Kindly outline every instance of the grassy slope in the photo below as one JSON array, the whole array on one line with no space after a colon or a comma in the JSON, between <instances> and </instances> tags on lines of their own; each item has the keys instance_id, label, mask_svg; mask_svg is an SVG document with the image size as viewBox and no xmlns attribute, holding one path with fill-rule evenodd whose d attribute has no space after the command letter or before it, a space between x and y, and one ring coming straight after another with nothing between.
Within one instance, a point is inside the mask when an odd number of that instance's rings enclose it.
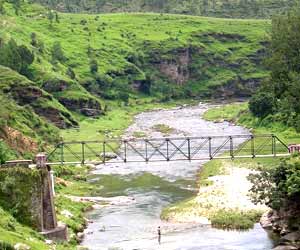
<instances>
[{"instance_id":1,"label":"grassy slope","mask_svg":"<svg viewBox=\"0 0 300 250\"><path fill-rule=\"evenodd\" d=\"M133 12L131 11L148 12L158 12L199 15L221 17L248 18L265 18L270 16L275 13L279 13L285 10L295 2L294 0L263 0L241 1L233 0L225 1L217 0L213 1L197 0L186 0L182 1L172 0L148 1L140 0L126 0L128 1L117 0L111 1L107 0L94 2L90 0L86 1L72 1L60 0L55 2L47 0L34 0L36 1L65 11L76 12L85 11L94 13L97 12L122 12L126 11Z\"/></svg>"},{"instance_id":2,"label":"grassy slope","mask_svg":"<svg viewBox=\"0 0 300 250\"><path fill-rule=\"evenodd\" d=\"M72 121L77 114L69 114L70 108L59 104L66 100L70 102L86 103L91 102L103 102L97 95L118 99L117 94L126 91L130 93L131 98L145 98L134 90L133 85L149 76L153 76L152 85L152 95L162 100L166 96L177 96L182 97L190 95L195 96L203 95L214 92L216 86L225 85L238 79L264 78L267 73L261 66L257 66L251 58L257 56L257 51L263 48L261 42L265 40L265 32L270 25L270 21L246 20L237 20L193 17L180 15L138 14L109 14L105 15L67 14L59 13L59 23L54 22L52 27L47 18L47 10L39 5L23 3L20 17L16 16L10 4L5 5L6 15L0 15L0 37L6 41L13 37L20 44L24 44L35 52L35 61L31 67L32 74L31 81L21 78L30 85L46 90L45 95L52 97L51 102L35 103L35 106L43 108L47 105L54 106L69 116ZM191 50L192 63L186 67L192 71L190 80L183 87L175 84L157 69L157 62L153 63L153 59L167 62L178 61L178 50L187 49ZM51 53L51 47L56 40L60 42L68 60L63 63L52 64ZM96 59L99 65L99 81L95 81L95 76L90 73L89 66L89 57ZM45 44L43 54L36 48L30 45L30 35L33 31L37 35L37 39ZM68 67L73 68L77 78L72 80L66 73ZM12 127L19 129L27 135L28 129L12 123ZM1 86L9 86L5 73L1 79ZM8 100L11 104L10 110L20 110L13 100ZM122 113L118 107L111 115ZM30 119L26 118L23 124L31 124ZM10 72L6 75L15 77L17 74ZM90 57L87 53L89 47L92 48ZM100 118L100 123L111 118ZM114 101L110 106L113 110L116 106ZM79 108L75 106L73 111L79 112ZM63 86L63 92L58 86ZM5 108L1 112L6 113Z\"/></svg>"},{"instance_id":3,"label":"grassy slope","mask_svg":"<svg viewBox=\"0 0 300 250\"><path fill-rule=\"evenodd\" d=\"M18 42L28 44L30 40L30 33L35 32L38 38L44 42L46 52L40 55L36 52L42 63L35 63L33 67L35 80L42 83L48 78L62 78L69 79L66 75L66 67L70 66L75 72L79 81L85 83L91 76L89 69L89 59L87 55L87 50L89 46L93 49L92 55L98 62L101 75L113 78L117 84L131 84L136 80L144 79L147 70L156 71L149 68L147 63L140 66L141 62L131 62L130 57L138 57L137 61L148 60L151 53L156 52L172 59L171 53L174 49L190 47L198 48L205 57L198 56L193 64L199 71L202 66L208 67L205 62L209 56L224 60L229 64L238 62L243 65L237 69L230 69L214 65L209 65L207 83L203 80L202 84L194 81L193 85L208 85L221 84L224 79L233 79L238 73L243 79L254 75L259 76L265 75L265 71L251 62L247 57L255 54L263 46L259 43L265 39L265 32L269 25L269 21L245 20L235 20L169 15L147 14L109 14L100 16L79 14L59 14L60 23L55 23L50 27L45 10L39 6L30 4L23 7L24 14L16 18L8 8L7 12L10 16L0 22L1 28L0 36L16 38ZM60 41L68 59L64 65L60 64L54 68L50 63L49 50L55 41ZM243 40L230 39L222 41L206 35L210 33L238 34L244 36ZM87 21L85 25L79 24L83 20Z\"/></svg>"}]
</instances>

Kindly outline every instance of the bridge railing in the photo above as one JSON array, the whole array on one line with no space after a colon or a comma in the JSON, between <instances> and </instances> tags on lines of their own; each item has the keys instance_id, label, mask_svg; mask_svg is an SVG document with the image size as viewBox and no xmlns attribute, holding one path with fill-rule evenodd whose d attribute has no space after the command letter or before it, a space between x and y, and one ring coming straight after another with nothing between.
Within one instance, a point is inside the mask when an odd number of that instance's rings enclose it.
<instances>
[{"instance_id":1,"label":"bridge railing","mask_svg":"<svg viewBox=\"0 0 300 250\"><path fill-rule=\"evenodd\" d=\"M110 163L123 162L177 161L180 160L207 160L217 158L227 159L265 157L289 156L288 146L275 135L235 135L231 136L214 136L192 137L167 138L131 139L112 139L100 141L80 141L62 142L55 146L53 150L48 153L48 164L79 164L94 163L96 164L110 162Z\"/></svg>"}]
</instances>

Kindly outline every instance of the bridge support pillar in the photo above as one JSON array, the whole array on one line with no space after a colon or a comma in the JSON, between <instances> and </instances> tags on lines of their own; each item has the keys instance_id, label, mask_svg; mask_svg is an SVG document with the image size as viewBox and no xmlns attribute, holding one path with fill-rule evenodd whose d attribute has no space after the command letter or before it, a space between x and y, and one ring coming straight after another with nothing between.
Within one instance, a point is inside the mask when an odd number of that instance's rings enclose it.
<instances>
[{"instance_id":1,"label":"bridge support pillar","mask_svg":"<svg viewBox=\"0 0 300 250\"><path fill-rule=\"evenodd\" d=\"M66 225L62 224L58 225L56 215L54 200L54 195L53 188L54 186L53 179L51 176L51 170L46 164L46 154L40 152L36 157L37 168L40 169L42 178L41 201L42 206L41 207L41 221L40 226L41 234L50 239L57 240L67 240L67 229Z\"/></svg>"}]
</instances>

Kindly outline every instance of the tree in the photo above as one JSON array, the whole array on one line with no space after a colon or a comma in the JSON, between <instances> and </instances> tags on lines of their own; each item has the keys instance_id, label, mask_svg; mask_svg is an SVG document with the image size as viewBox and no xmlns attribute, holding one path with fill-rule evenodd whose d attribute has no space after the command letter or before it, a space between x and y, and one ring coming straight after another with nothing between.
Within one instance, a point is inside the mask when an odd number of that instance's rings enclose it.
<instances>
[{"instance_id":1,"label":"tree","mask_svg":"<svg viewBox=\"0 0 300 250\"><path fill-rule=\"evenodd\" d=\"M58 13L56 11L55 14L55 19L56 23L59 23L60 22Z\"/></svg>"},{"instance_id":2,"label":"tree","mask_svg":"<svg viewBox=\"0 0 300 250\"><path fill-rule=\"evenodd\" d=\"M50 27L52 27L54 18L55 18L53 11L54 10L49 10L51 11L48 11L47 17L50 23Z\"/></svg>"},{"instance_id":3,"label":"tree","mask_svg":"<svg viewBox=\"0 0 300 250\"><path fill-rule=\"evenodd\" d=\"M22 64L22 60L19 54L18 47L16 43L12 38L6 45L4 42L0 48L0 64L4 66L8 67L19 72L21 71Z\"/></svg>"},{"instance_id":4,"label":"tree","mask_svg":"<svg viewBox=\"0 0 300 250\"><path fill-rule=\"evenodd\" d=\"M272 114L274 109L275 103L272 94L264 93L258 93L251 98L249 102L249 108L253 115L257 116L258 117L264 117L268 115L268 114Z\"/></svg>"},{"instance_id":5,"label":"tree","mask_svg":"<svg viewBox=\"0 0 300 250\"><path fill-rule=\"evenodd\" d=\"M19 12L21 8L21 0L11 0L11 2L15 11L15 14L18 15L19 15Z\"/></svg>"},{"instance_id":6,"label":"tree","mask_svg":"<svg viewBox=\"0 0 300 250\"><path fill-rule=\"evenodd\" d=\"M5 1L4 0L0 0L0 14L3 14L1 15L5 14L5 10L4 5Z\"/></svg>"},{"instance_id":7,"label":"tree","mask_svg":"<svg viewBox=\"0 0 300 250\"><path fill-rule=\"evenodd\" d=\"M62 63L66 61L68 59L65 56L62 48L60 42L55 42L52 47L51 52L52 57L53 61L58 61Z\"/></svg>"},{"instance_id":8,"label":"tree","mask_svg":"<svg viewBox=\"0 0 300 250\"><path fill-rule=\"evenodd\" d=\"M8 160L8 154L7 149L4 144L2 140L0 138L0 164L6 163L4 162Z\"/></svg>"},{"instance_id":9,"label":"tree","mask_svg":"<svg viewBox=\"0 0 300 250\"><path fill-rule=\"evenodd\" d=\"M290 10L286 15L274 16L272 20L272 26L270 40L268 47L268 52L269 56L266 61L266 63L271 72L270 79L257 91L260 92L252 98L249 104L249 108L253 114L259 117L264 117L269 114L276 113L276 117L285 124L289 126L293 126L298 130L300 130L300 126L298 125L300 114L300 105L299 101L300 97L300 52L300 7Z\"/></svg>"},{"instance_id":10,"label":"tree","mask_svg":"<svg viewBox=\"0 0 300 250\"><path fill-rule=\"evenodd\" d=\"M32 42L30 42L32 46L37 47L38 41L37 42L37 37L36 33L32 32L30 35L31 41Z\"/></svg>"},{"instance_id":11,"label":"tree","mask_svg":"<svg viewBox=\"0 0 300 250\"><path fill-rule=\"evenodd\" d=\"M90 62L90 72L94 74L98 72L98 64L97 60L93 59L91 59Z\"/></svg>"},{"instance_id":12,"label":"tree","mask_svg":"<svg viewBox=\"0 0 300 250\"><path fill-rule=\"evenodd\" d=\"M250 191L251 197L253 202L257 204L259 203L264 204L274 209L284 208L286 206L290 205L291 202L295 202L299 204L300 190L300 160L298 156L295 156L290 159L282 161L279 165L273 168L259 169L260 171L249 175L249 179L253 184L253 185Z\"/></svg>"},{"instance_id":13,"label":"tree","mask_svg":"<svg viewBox=\"0 0 300 250\"><path fill-rule=\"evenodd\" d=\"M71 79L75 79L76 77L75 72L71 69L73 68L68 67L66 73Z\"/></svg>"},{"instance_id":14,"label":"tree","mask_svg":"<svg viewBox=\"0 0 300 250\"><path fill-rule=\"evenodd\" d=\"M18 46L18 52L21 58L21 64L20 73L26 75L28 75L28 69L29 65L31 65L34 61L34 54L24 45L20 45L22 46Z\"/></svg>"}]
</instances>

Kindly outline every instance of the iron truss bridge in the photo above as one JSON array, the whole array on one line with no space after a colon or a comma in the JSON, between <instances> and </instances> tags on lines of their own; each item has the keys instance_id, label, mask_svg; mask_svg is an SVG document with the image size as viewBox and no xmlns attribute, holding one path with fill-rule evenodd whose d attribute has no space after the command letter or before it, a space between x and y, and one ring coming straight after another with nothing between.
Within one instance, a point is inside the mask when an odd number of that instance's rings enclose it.
<instances>
[{"instance_id":1,"label":"iron truss bridge","mask_svg":"<svg viewBox=\"0 0 300 250\"><path fill-rule=\"evenodd\" d=\"M230 136L215 136L193 137L171 138L127 139L114 140L92 141L82 141L62 142L55 146L51 151L47 153L47 161L49 165L72 164L98 164L128 162L143 162L166 161L176 161L183 160L192 161L197 160L226 159L247 158L270 157L282 157L290 155L288 146L275 135L234 135Z\"/></svg>"}]
</instances>

